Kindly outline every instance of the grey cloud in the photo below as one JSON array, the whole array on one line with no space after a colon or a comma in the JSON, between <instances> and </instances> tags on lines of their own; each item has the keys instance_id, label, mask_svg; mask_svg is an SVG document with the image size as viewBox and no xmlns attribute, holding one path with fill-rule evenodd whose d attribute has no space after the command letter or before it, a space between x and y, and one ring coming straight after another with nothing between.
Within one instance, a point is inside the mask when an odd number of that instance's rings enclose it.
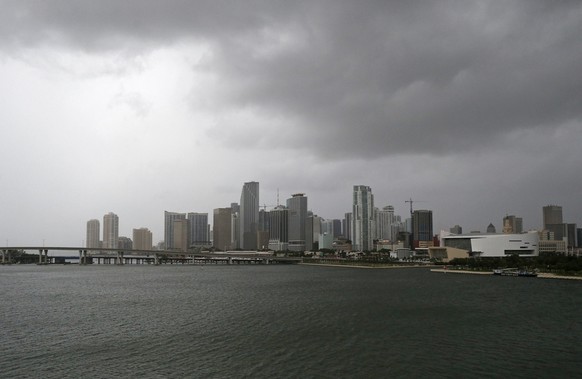
<instances>
[{"instance_id":1,"label":"grey cloud","mask_svg":"<svg viewBox=\"0 0 582 379\"><path fill-rule=\"evenodd\" d=\"M322 155L334 155L338 152L370 157L423 150L441 155L451 149L477 149L499 142L512 130L523 128L554 128L559 123L581 119L582 79L578 72L582 54L582 5L577 3L516 1L500 3L487 1L418 3L352 2L269 2L171 1L41 2L9 1L3 20L5 41L27 44L59 42L98 52L102 49L153 48L183 40L203 40L213 45L217 55L208 62L225 83L217 103L232 110L254 108L258 117L292 117L297 138L270 142L272 148L288 145L318 150ZM232 146L242 133L227 131L235 126L223 125L222 140ZM247 135L254 135L258 145L267 126L248 125Z\"/></svg>"}]
</instances>

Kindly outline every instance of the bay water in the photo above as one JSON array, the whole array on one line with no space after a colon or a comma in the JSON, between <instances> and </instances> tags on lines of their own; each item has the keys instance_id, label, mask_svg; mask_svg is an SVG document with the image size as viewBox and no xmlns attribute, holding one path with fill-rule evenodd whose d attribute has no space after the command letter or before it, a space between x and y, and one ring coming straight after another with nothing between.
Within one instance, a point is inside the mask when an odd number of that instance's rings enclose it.
<instances>
[{"instance_id":1,"label":"bay water","mask_svg":"<svg viewBox=\"0 0 582 379\"><path fill-rule=\"evenodd\" d=\"M0 267L0 378L312 378L441 377L445 378L518 377L555 378L582 377L582 281L433 273L427 268L386 269L367 269L298 265L127 265L123 266L103 265L14 265Z\"/></svg>"}]
</instances>

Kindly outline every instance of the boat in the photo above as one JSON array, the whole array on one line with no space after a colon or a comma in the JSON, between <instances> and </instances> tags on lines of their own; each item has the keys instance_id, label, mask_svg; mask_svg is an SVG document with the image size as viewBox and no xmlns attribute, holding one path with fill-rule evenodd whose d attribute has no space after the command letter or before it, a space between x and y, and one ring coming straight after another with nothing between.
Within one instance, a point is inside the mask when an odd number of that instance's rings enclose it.
<instances>
[{"instance_id":1,"label":"boat","mask_svg":"<svg viewBox=\"0 0 582 379\"><path fill-rule=\"evenodd\" d=\"M536 271L531 271L526 269L510 268L506 268L504 269L494 269L493 271L493 275L506 276L531 277L537 277L538 275Z\"/></svg>"}]
</instances>

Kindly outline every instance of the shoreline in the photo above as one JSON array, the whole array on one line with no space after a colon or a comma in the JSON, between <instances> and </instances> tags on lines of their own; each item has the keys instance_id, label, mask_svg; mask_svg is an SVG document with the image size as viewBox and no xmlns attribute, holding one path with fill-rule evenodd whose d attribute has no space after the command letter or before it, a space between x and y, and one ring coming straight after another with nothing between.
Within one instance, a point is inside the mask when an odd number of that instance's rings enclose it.
<instances>
[{"instance_id":1,"label":"shoreline","mask_svg":"<svg viewBox=\"0 0 582 379\"><path fill-rule=\"evenodd\" d=\"M308 263L302 262L297 264L299 265L314 266L335 267L355 268L372 269L391 269L414 268L429 268L435 266L429 265L430 266L422 265L376 265L378 266L370 265L363 265L343 264L321 263Z\"/></svg>"},{"instance_id":2,"label":"shoreline","mask_svg":"<svg viewBox=\"0 0 582 379\"><path fill-rule=\"evenodd\" d=\"M434 269L434 268L429 271L440 273L466 274L477 275L493 275L493 272L483 271L456 270L442 269ZM538 273L537 278L548 279L576 280L582 280L582 277L576 276L565 276L549 273Z\"/></svg>"}]
</instances>

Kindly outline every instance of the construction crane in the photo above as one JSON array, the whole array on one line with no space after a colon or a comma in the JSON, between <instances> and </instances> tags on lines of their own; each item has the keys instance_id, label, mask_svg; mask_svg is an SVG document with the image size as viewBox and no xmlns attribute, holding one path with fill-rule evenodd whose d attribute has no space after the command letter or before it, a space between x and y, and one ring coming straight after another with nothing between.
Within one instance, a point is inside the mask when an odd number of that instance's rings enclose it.
<instances>
[{"instance_id":1,"label":"construction crane","mask_svg":"<svg viewBox=\"0 0 582 379\"><path fill-rule=\"evenodd\" d=\"M412 198L409 198L411 199L405 201L405 203L409 203L410 205L410 213L412 217L413 213L413 203L416 202L421 202L417 200L415 201L414 202Z\"/></svg>"},{"instance_id":2,"label":"construction crane","mask_svg":"<svg viewBox=\"0 0 582 379\"><path fill-rule=\"evenodd\" d=\"M410 205L410 214L412 225L414 225L414 220L413 222L414 217L413 212L413 203L416 202L425 202L416 200L414 202L412 198L409 198L411 199L405 201L405 203L409 203ZM410 246L414 245L413 244L414 238L414 232L410 234ZM412 226L413 230L414 230L414 226Z\"/></svg>"},{"instance_id":3,"label":"construction crane","mask_svg":"<svg viewBox=\"0 0 582 379\"><path fill-rule=\"evenodd\" d=\"M263 204L265 205L259 205L259 209L261 209L261 208L266 211L266 208L269 207L274 207L277 205L269 205Z\"/></svg>"},{"instance_id":4,"label":"construction crane","mask_svg":"<svg viewBox=\"0 0 582 379\"><path fill-rule=\"evenodd\" d=\"M262 205L259 205L259 209L262 208L265 212L267 207L275 207L279 206L279 189L277 189L277 204L275 205L267 205L265 204L261 206Z\"/></svg>"}]
</instances>

